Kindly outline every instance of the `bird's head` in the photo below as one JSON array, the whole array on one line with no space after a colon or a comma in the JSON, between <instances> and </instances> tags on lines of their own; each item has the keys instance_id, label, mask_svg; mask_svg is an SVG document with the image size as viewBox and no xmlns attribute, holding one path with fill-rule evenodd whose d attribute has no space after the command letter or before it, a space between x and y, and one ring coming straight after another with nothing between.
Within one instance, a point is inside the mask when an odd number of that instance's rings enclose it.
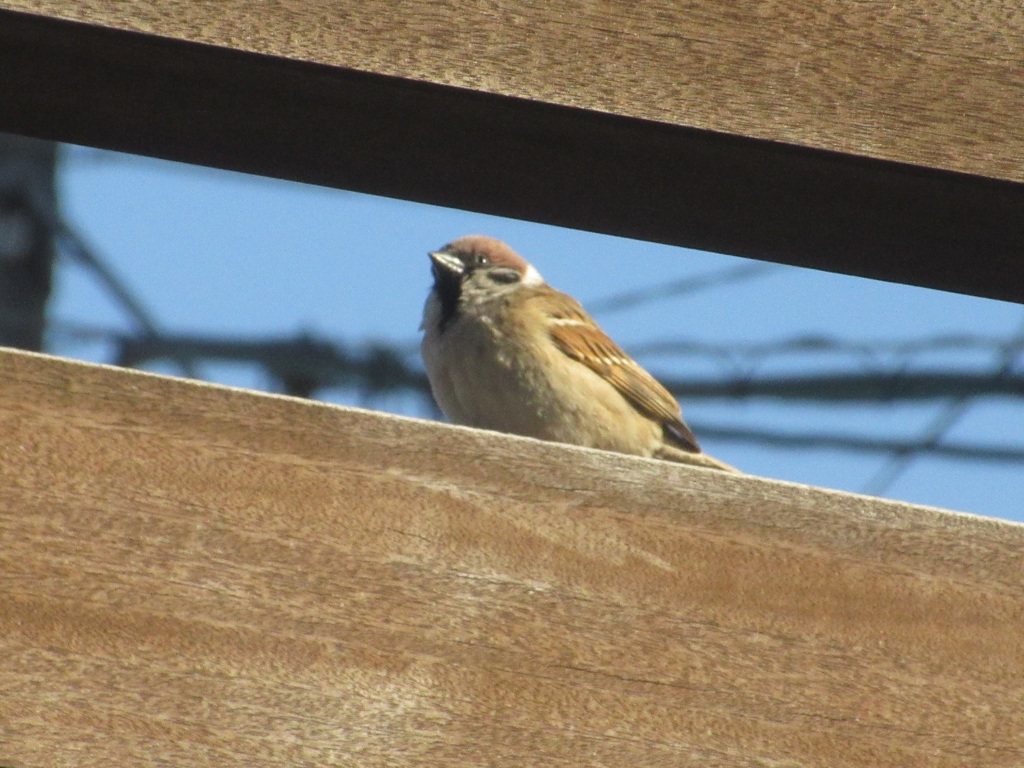
<instances>
[{"instance_id":1,"label":"bird's head","mask_svg":"<svg viewBox=\"0 0 1024 768\"><path fill-rule=\"evenodd\" d=\"M544 279L536 269L505 243L497 239L481 235L468 235L460 238L429 254L434 280L434 291L441 306L442 323L446 322L456 314L460 300L467 298L477 301L488 301L508 294L523 286L536 286L544 284Z\"/></svg>"}]
</instances>

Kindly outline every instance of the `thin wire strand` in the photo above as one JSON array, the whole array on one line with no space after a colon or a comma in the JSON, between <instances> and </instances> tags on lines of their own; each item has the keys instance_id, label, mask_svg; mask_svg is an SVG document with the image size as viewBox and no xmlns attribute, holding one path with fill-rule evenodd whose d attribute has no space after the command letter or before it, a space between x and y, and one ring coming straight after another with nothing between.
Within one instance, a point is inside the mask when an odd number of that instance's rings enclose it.
<instances>
[{"instance_id":1,"label":"thin wire strand","mask_svg":"<svg viewBox=\"0 0 1024 768\"><path fill-rule=\"evenodd\" d=\"M55 237L67 246L72 256L93 273L127 313L138 325L146 337L159 338L162 334L154 317L110 267L87 245L81 235L62 219L58 219L53 224ZM194 363L185 357L175 359L185 376L198 379L200 375Z\"/></svg>"},{"instance_id":2,"label":"thin wire strand","mask_svg":"<svg viewBox=\"0 0 1024 768\"><path fill-rule=\"evenodd\" d=\"M932 451L967 412L974 401L970 396L960 396L950 400L940 413L936 415L922 433L918 441L893 451L887 461L865 484L864 492L873 495L885 494L922 453ZM1024 321L1018 330L1007 342L1001 354L999 367L994 376L996 380L1005 378L1013 371L1024 337Z\"/></svg>"},{"instance_id":3,"label":"thin wire strand","mask_svg":"<svg viewBox=\"0 0 1024 768\"><path fill-rule=\"evenodd\" d=\"M587 309L592 314L608 314L634 308L647 303L740 282L763 276L779 268L777 264L755 263L731 267L695 276L688 276L666 284L659 284L642 289L625 292L587 303Z\"/></svg>"}]
</instances>

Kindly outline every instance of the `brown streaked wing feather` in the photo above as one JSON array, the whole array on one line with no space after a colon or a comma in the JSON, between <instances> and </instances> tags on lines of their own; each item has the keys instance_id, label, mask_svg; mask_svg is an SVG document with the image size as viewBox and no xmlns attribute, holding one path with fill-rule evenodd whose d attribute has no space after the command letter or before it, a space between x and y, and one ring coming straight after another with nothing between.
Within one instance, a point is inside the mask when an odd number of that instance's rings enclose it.
<instances>
[{"instance_id":1,"label":"brown streaked wing feather","mask_svg":"<svg viewBox=\"0 0 1024 768\"><path fill-rule=\"evenodd\" d=\"M681 418L681 410L675 398L652 376L631 358L601 330L573 298L560 307L549 306L548 315L555 320L569 321L570 324L554 325L550 328L551 337L562 352L571 358L584 364L611 383L639 412L663 425L667 438L684 450L700 452L700 448L694 435Z\"/></svg>"}]
</instances>

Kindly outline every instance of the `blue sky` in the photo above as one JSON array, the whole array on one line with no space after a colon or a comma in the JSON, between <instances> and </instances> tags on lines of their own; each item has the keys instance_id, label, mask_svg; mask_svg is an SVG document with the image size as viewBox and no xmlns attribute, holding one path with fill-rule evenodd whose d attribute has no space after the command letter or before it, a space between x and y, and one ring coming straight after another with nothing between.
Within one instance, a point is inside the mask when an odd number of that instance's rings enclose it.
<instances>
[{"instance_id":1,"label":"blue sky","mask_svg":"<svg viewBox=\"0 0 1024 768\"><path fill-rule=\"evenodd\" d=\"M290 336L303 331L350 344L379 340L416 346L421 309L430 281L426 252L462 234L483 233L504 239L534 263L552 285L575 295L587 306L615 294L750 263L742 259L388 199L82 148L68 148L61 172L62 204L72 225L144 303L164 331L253 338ZM1021 333L1024 306L778 265L750 280L644 304L628 311L596 313L598 321L627 351L655 341L682 340L711 344L749 344L818 334L856 342L899 341L955 333L1009 339ZM944 407L942 400L914 405L808 405L749 399L684 401L684 413L691 423L914 439ZM1014 464L921 457L884 492L890 498L1024 521L1024 468ZM955 350L903 356L775 355L759 360L742 357L727 363L715 356L637 356L656 375L752 376L793 372L888 370L895 364L991 371L999 366L992 350ZM748 473L862 493L885 462L885 455L717 441L696 430L706 450ZM61 262L50 317L67 323L125 330L133 326L95 279L78 265ZM948 434L948 440L1017 447L1024 445L1024 401L994 398L976 400ZM357 393L331 391L326 400L421 417L430 415L418 398L401 396L364 401ZM266 389L271 383L249 366L205 365L202 372L208 379L236 386ZM108 363L108 345L53 334L51 352Z\"/></svg>"}]
</instances>

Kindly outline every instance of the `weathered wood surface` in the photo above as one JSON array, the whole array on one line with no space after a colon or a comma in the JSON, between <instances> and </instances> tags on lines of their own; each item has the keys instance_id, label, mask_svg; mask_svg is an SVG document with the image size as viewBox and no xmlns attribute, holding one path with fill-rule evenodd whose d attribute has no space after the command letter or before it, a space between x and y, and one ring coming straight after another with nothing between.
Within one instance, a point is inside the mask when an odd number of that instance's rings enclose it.
<instances>
[{"instance_id":1,"label":"weathered wood surface","mask_svg":"<svg viewBox=\"0 0 1024 768\"><path fill-rule=\"evenodd\" d=\"M580 228L1024 302L1020 265L1024 252L1024 7L1016 0L913 0L903 3L786 0L741 4L725 0L698 3L571 0L565 3L305 0L273 3L239 0L126 3L115 0L0 0L0 129Z\"/></svg>"},{"instance_id":2,"label":"weathered wood surface","mask_svg":"<svg viewBox=\"0 0 1024 768\"><path fill-rule=\"evenodd\" d=\"M118 0L4 0L3 7L172 38L596 111L1023 182L1024 130L1019 116L1024 99L1024 7L1016 0L911 0L900 3L783 0L749 4L655 0L639 8L634 2L577 0L555 3L414 0L398 4L385 0L300 0L270 4L251 0L182 0L126 5Z\"/></svg>"},{"instance_id":3,"label":"weathered wood surface","mask_svg":"<svg viewBox=\"0 0 1024 768\"><path fill-rule=\"evenodd\" d=\"M12 352L0 358L0 766L206 765L523 766L1020 766L1024 761L1024 526L747 477L742 477Z\"/></svg>"}]
</instances>

